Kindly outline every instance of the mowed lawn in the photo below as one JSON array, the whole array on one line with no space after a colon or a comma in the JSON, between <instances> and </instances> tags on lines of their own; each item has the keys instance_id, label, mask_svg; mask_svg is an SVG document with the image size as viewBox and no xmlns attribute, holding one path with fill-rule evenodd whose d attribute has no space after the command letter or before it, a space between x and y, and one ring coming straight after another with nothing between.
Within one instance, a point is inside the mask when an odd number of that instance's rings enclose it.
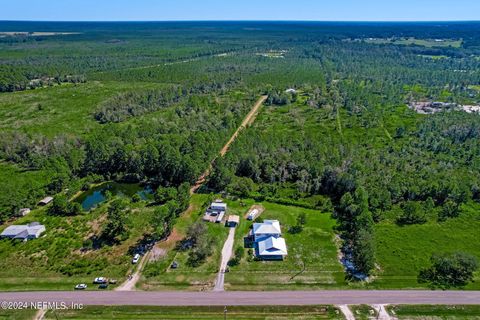
<instances>
[{"instance_id":1,"label":"mowed lawn","mask_svg":"<svg viewBox=\"0 0 480 320\"><path fill-rule=\"evenodd\" d=\"M389 306L387 309L391 315L395 315L396 318L400 320L404 319L407 320L416 320L429 319L433 320L437 319L460 320L476 320L480 319L480 305L399 305L397 306Z\"/></svg>"},{"instance_id":2,"label":"mowed lawn","mask_svg":"<svg viewBox=\"0 0 480 320\"><path fill-rule=\"evenodd\" d=\"M420 270L430 265L430 258L433 253L447 253L460 251L475 255L480 261L480 205L476 204L463 205L460 217L441 223L431 221L423 225L416 225L400 227L391 223L382 223L376 226L377 261L381 269L378 276L371 286L375 288L391 289L396 288L419 288L427 285L417 283L417 276ZM480 275L477 271L474 283L469 284L466 288L480 290Z\"/></svg>"},{"instance_id":3,"label":"mowed lawn","mask_svg":"<svg viewBox=\"0 0 480 320\"><path fill-rule=\"evenodd\" d=\"M17 131L22 131L34 134L41 134L51 137L58 135L81 134L101 125L94 118L94 112L102 102L122 92L138 89L161 87L165 85L146 83L111 82L91 81L83 84L67 84L12 93L4 93L0 95L0 130Z\"/></svg>"},{"instance_id":4,"label":"mowed lawn","mask_svg":"<svg viewBox=\"0 0 480 320\"><path fill-rule=\"evenodd\" d=\"M231 267L225 278L225 290L282 290L319 289L336 288L345 286L345 275L342 267L337 258L338 250L335 241L334 227L336 223L329 214L313 210L270 203L260 203L265 207L265 211L256 221L260 222L266 219L276 219L280 221L284 239L285 237L289 255L282 261L254 261L249 258L249 249L244 249L245 254L239 265ZM236 231L234 250L238 247L243 247L245 237L253 223L243 219L253 201L243 201L244 207L238 202L229 202L229 211L241 215L241 222ZM297 234L288 233L289 227L296 225L297 216L304 212L307 218L307 222L302 232Z\"/></svg>"},{"instance_id":5,"label":"mowed lawn","mask_svg":"<svg viewBox=\"0 0 480 320\"><path fill-rule=\"evenodd\" d=\"M237 306L227 307L225 316L225 308L213 306L209 307L185 307L121 306L88 306L81 310L74 310L50 311L46 314L45 319L118 319L160 319L164 320L169 319L210 319L214 320L231 319L244 319L255 320L266 319L291 320L300 319L304 320L317 319L344 319L339 310L332 306L261 306L249 307Z\"/></svg>"},{"instance_id":6,"label":"mowed lawn","mask_svg":"<svg viewBox=\"0 0 480 320\"><path fill-rule=\"evenodd\" d=\"M159 243L158 247L165 252L165 255L147 265L141 281L139 287L144 290L163 290L170 289L193 290L208 290L213 288L219 267L221 256L221 251L228 234L228 229L223 224L219 224L203 222L207 227L208 233L211 240L212 253L203 264L197 267L189 266L187 262L190 250L182 250L176 247L184 238L190 226L196 222L202 219L206 207L209 203L209 195L192 195L191 204L191 208L177 220L172 233L172 238L168 241ZM169 268L174 261L178 263L178 269Z\"/></svg>"}]
</instances>

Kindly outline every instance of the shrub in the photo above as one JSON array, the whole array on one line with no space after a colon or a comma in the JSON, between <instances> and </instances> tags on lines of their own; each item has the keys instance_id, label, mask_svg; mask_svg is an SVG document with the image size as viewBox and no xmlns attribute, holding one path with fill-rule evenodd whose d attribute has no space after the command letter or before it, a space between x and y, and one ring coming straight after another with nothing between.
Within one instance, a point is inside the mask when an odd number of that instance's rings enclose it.
<instances>
[{"instance_id":1,"label":"shrub","mask_svg":"<svg viewBox=\"0 0 480 320\"><path fill-rule=\"evenodd\" d=\"M425 213L422 207L418 202L410 201L406 203L405 203L403 207L403 213L401 216L397 218L397 223L400 225L424 224L427 221Z\"/></svg>"},{"instance_id":2,"label":"shrub","mask_svg":"<svg viewBox=\"0 0 480 320\"><path fill-rule=\"evenodd\" d=\"M465 286L468 282L473 281L473 274L478 268L478 261L475 256L460 252L456 252L452 254L433 255L431 258L431 266L425 269L421 270L418 277L418 281L421 283L430 283L432 287L439 287L445 289L453 287L460 287Z\"/></svg>"}]
</instances>

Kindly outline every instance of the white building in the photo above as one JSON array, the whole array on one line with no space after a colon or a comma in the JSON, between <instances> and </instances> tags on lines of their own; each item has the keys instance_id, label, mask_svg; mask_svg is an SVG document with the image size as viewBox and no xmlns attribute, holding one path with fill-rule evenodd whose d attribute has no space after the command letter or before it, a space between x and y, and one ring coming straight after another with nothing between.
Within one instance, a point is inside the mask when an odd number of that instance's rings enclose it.
<instances>
[{"instance_id":1,"label":"white building","mask_svg":"<svg viewBox=\"0 0 480 320\"><path fill-rule=\"evenodd\" d=\"M251 234L253 238L254 243L257 257L267 260L280 260L284 258L288 253L286 245L285 239L281 237L281 229L280 224L278 220L266 220L262 223L254 223L253 228Z\"/></svg>"},{"instance_id":2,"label":"white building","mask_svg":"<svg viewBox=\"0 0 480 320\"><path fill-rule=\"evenodd\" d=\"M39 238L46 230L45 226L37 222L33 222L27 225L12 225L6 228L0 235L0 237L5 238L25 240L34 239Z\"/></svg>"},{"instance_id":3,"label":"white building","mask_svg":"<svg viewBox=\"0 0 480 320\"><path fill-rule=\"evenodd\" d=\"M291 88L288 89L284 92L292 94L296 94L297 92L295 89Z\"/></svg>"},{"instance_id":4,"label":"white building","mask_svg":"<svg viewBox=\"0 0 480 320\"><path fill-rule=\"evenodd\" d=\"M210 211L222 212L226 212L227 208L227 204L219 200L215 201L216 202L211 203L210 207Z\"/></svg>"},{"instance_id":5,"label":"white building","mask_svg":"<svg viewBox=\"0 0 480 320\"><path fill-rule=\"evenodd\" d=\"M53 197L49 196L46 197L39 202L40 205L46 205L53 201Z\"/></svg>"},{"instance_id":6,"label":"white building","mask_svg":"<svg viewBox=\"0 0 480 320\"><path fill-rule=\"evenodd\" d=\"M19 210L17 215L20 216L24 216L28 215L31 211L31 209L29 208L23 208Z\"/></svg>"},{"instance_id":7,"label":"white building","mask_svg":"<svg viewBox=\"0 0 480 320\"><path fill-rule=\"evenodd\" d=\"M253 225L252 234L255 242L257 242L267 239L265 238L273 237L277 238L281 236L281 229L280 224L278 220L266 220L262 223L254 223Z\"/></svg>"},{"instance_id":8,"label":"white building","mask_svg":"<svg viewBox=\"0 0 480 320\"><path fill-rule=\"evenodd\" d=\"M270 237L265 240L258 243L258 247L257 252L258 256L266 259L270 259L279 260L288 255L285 239L281 238Z\"/></svg>"}]
</instances>

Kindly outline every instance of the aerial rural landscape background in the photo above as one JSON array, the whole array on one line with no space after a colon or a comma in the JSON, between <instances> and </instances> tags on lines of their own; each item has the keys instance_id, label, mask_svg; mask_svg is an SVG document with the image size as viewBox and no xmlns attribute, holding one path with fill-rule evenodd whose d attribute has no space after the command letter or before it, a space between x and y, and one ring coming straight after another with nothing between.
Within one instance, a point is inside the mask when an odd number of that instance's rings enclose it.
<instances>
[{"instance_id":1,"label":"aerial rural landscape background","mask_svg":"<svg viewBox=\"0 0 480 320\"><path fill-rule=\"evenodd\" d=\"M480 21L480 4L469 0L384 3L379 1L323 3L301 0L294 4L283 1L180 1L96 2L67 3L61 1L0 4L0 318L2 319L480 319Z\"/></svg>"}]
</instances>

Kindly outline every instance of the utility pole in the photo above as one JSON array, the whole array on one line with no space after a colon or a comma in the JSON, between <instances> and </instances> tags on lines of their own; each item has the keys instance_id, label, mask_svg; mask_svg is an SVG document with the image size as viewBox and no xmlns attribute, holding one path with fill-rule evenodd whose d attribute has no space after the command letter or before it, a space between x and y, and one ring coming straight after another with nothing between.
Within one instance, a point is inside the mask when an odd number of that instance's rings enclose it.
<instances>
[{"instance_id":1,"label":"utility pole","mask_svg":"<svg viewBox=\"0 0 480 320\"><path fill-rule=\"evenodd\" d=\"M228 310L227 311L227 306L225 306L224 309L224 320L228 319L227 318L227 314Z\"/></svg>"}]
</instances>

